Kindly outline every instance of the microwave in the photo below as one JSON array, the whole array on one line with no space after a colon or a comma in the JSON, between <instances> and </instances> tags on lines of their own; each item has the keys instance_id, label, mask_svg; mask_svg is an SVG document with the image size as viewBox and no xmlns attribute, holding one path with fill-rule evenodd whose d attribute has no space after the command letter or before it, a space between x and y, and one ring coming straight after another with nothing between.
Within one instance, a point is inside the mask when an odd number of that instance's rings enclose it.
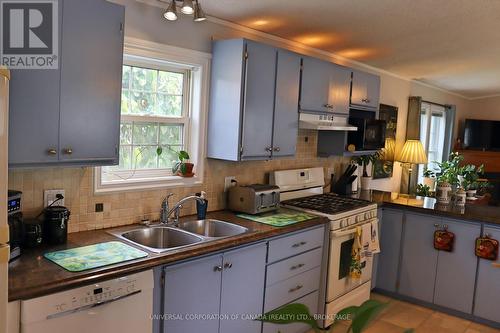
<instances>
[{"instance_id":1,"label":"microwave","mask_svg":"<svg viewBox=\"0 0 500 333\"><path fill-rule=\"evenodd\" d=\"M348 137L348 144L355 146L356 151L371 150L378 150L385 147L386 131L387 124L385 120L381 120L375 119L375 113L367 111L351 111L351 114L349 118L349 123L359 129L354 132L349 132Z\"/></svg>"}]
</instances>

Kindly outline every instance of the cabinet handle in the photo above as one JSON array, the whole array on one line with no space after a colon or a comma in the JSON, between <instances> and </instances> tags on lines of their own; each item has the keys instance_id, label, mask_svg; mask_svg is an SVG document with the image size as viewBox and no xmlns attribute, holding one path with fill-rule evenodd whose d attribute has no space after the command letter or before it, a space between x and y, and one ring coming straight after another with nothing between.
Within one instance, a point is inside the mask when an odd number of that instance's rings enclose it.
<instances>
[{"instance_id":1,"label":"cabinet handle","mask_svg":"<svg viewBox=\"0 0 500 333\"><path fill-rule=\"evenodd\" d=\"M51 156L57 155L57 150L52 148L50 150L49 148L47 152L48 154L49 155L53 155Z\"/></svg>"},{"instance_id":2,"label":"cabinet handle","mask_svg":"<svg viewBox=\"0 0 500 333\"><path fill-rule=\"evenodd\" d=\"M280 147L277 147L273 148L273 151L276 152L280 152Z\"/></svg>"},{"instance_id":3,"label":"cabinet handle","mask_svg":"<svg viewBox=\"0 0 500 333\"><path fill-rule=\"evenodd\" d=\"M74 151L70 148L66 148L65 150L64 148L64 154L71 155L73 152Z\"/></svg>"},{"instance_id":4,"label":"cabinet handle","mask_svg":"<svg viewBox=\"0 0 500 333\"><path fill-rule=\"evenodd\" d=\"M296 287L289 289L289 293L292 293L297 291L303 288L303 285L297 285Z\"/></svg>"},{"instance_id":5,"label":"cabinet handle","mask_svg":"<svg viewBox=\"0 0 500 333\"><path fill-rule=\"evenodd\" d=\"M269 152L272 152L273 150L273 148L271 147L266 147L265 150Z\"/></svg>"},{"instance_id":6,"label":"cabinet handle","mask_svg":"<svg viewBox=\"0 0 500 333\"><path fill-rule=\"evenodd\" d=\"M233 264L228 262L229 263L225 263L224 266L225 269L231 269L233 266Z\"/></svg>"},{"instance_id":7,"label":"cabinet handle","mask_svg":"<svg viewBox=\"0 0 500 333\"><path fill-rule=\"evenodd\" d=\"M363 101L362 102L366 103L370 103L370 99L366 98L361 100Z\"/></svg>"},{"instance_id":8,"label":"cabinet handle","mask_svg":"<svg viewBox=\"0 0 500 333\"><path fill-rule=\"evenodd\" d=\"M500 268L500 264L498 263L492 263L492 266L496 268Z\"/></svg>"},{"instance_id":9,"label":"cabinet handle","mask_svg":"<svg viewBox=\"0 0 500 333\"><path fill-rule=\"evenodd\" d=\"M213 272L220 272L224 269L220 266L215 266L213 270L215 271Z\"/></svg>"},{"instance_id":10,"label":"cabinet handle","mask_svg":"<svg viewBox=\"0 0 500 333\"><path fill-rule=\"evenodd\" d=\"M299 247L307 244L307 242L301 241L303 242L296 243L292 245L293 248L297 248Z\"/></svg>"},{"instance_id":11,"label":"cabinet handle","mask_svg":"<svg viewBox=\"0 0 500 333\"><path fill-rule=\"evenodd\" d=\"M434 226L436 229L440 228L440 225L438 224L434 224Z\"/></svg>"},{"instance_id":12,"label":"cabinet handle","mask_svg":"<svg viewBox=\"0 0 500 333\"><path fill-rule=\"evenodd\" d=\"M290 270L294 270L299 269L305 266L305 264L300 264L290 267Z\"/></svg>"}]
</instances>

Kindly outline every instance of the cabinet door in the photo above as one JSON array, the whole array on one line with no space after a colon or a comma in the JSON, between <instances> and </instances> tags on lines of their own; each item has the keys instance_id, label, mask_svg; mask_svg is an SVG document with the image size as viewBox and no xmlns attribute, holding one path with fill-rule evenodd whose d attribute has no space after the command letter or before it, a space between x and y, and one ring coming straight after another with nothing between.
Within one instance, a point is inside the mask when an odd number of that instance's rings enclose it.
<instances>
[{"instance_id":1,"label":"cabinet door","mask_svg":"<svg viewBox=\"0 0 500 333\"><path fill-rule=\"evenodd\" d=\"M331 73L330 79L329 92L329 104L333 106L333 107L330 111L337 114L342 114L349 115L349 101L351 81L351 70L334 64L331 64L330 74Z\"/></svg>"},{"instance_id":2,"label":"cabinet door","mask_svg":"<svg viewBox=\"0 0 500 333\"><path fill-rule=\"evenodd\" d=\"M475 239L480 236L481 230L481 226L477 224L468 223L464 221L456 221L444 219L441 224L449 226L449 231L455 234L455 243L453 252L439 251L438 260L434 300L435 304L454 309L466 313L472 314L472 310L474 294L477 259L474 253L474 249Z\"/></svg>"},{"instance_id":3,"label":"cabinet door","mask_svg":"<svg viewBox=\"0 0 500 333\"><path fill-rule=\"evenodd\" d=\"M352 104L364 107L378 109L379 105L380 85L380 77L375 75L363 72L354 71L353 74L352 84L351 103Z\"/></svg>"},{"instance_id":4,"label":"cabinet door","mask_svg":"<svg viewBox=\"0 0 500 333\"><path fill-rule=\"evenodd\" d=\"M266 256L267 248L264 243L253 246L225 253L224 256L224 270L222 276L221 311L220 310L221 318L229 317L228 320L222 319L220 323L220 333L231 333L235 332L244 333L251 333L260 332L261 328L261 322L252 320L252 317L243 318L243 316L262 314L265 284L265 276Z\"/></svg>"},{"instance_id":5,"label":"cabinet door","mask_svg":"<svg viewBox=\"0 0 500 333\"><path fill-rule=\"evenodd\" d=\"M9 166L15 166L26 164L33 164L56 163L58 159L59 128L60 68L59 62L59 69L47 70L11 70L9 105ZM62 5L58 5L59 15L59 33L61 36ZM59 46L61 40L59 35Z\"/></svg>"},{"instance_id":6,"label":"cabinet door","mask_svg":"<svg viewBox=\"0 0 500 333\"><path fill-rule=\"evenodd\" d=\"M330 102L329 93L331 77L332 65L331 63L310 57L304 57L303 62L300 101L300 109L304 111L314 111L329 112L332 110L327 106Z\"/></svg>"},{"instance_id":7,"label":"cabinet door","mask_svg":"<svg viewBox=\"0 0 500 333\"><path fill-rule=\"evenodd\" d=\"M269 158L271 155L274 105L275 95L276 64L277 52L275 48L270 46L254 42L248 41L246 47L247 55L245 73L245 92L243 110L242 139L242 146L241 159L256 159Z\"/></svg>"},{"instance_id":8,"label":"cabinet door","mask_svg":"<svg viewBox=\"0 0 500 333\"><path fill-rule=\"evenodd\" d=\"M101 0L65 0L63 12L64 19L63 23L61 79L61 99L60 106L61 110L60 127L60 160L65 161L102 161L108 164L118 163L118 151L120 132L120 113L121 85L123 54L123 35L124 7Z\"/></svg>"},{"instance_id":9,"label":"cabinet door","mask_svg":"<svg viewBox=\"0 0 500 333\"><path fill-rule=\"evenodd\" d=\"M298 110L299 94L301 56L284 50L279 50L278 53L276 81L276 89L273 140L273 157L290 156L294 156L296 151L297 138L298 134Z\"/></svg>"},{"instance_id":10,"label":"cabinet door","mask_svg":"<svg viewBox=\"0 0 500 333\"><path fill-rule=\"evenodd\" d=\"M401 267L399 293L403 295L431 303L433 302L434 291L438 251L433 248L433 236L435 229L435 225L441 224L441 219L430 216L411 213L406 213L405 223L404 227L402 260Z\"/></svg>"},{"instance_id":11,"label":"cabinet door","mask_svg":"<svg viewBox=\"0 0 500 333\"><path fill-rule=\"evenodd\" d=\"M384 209L382 218L380 220L380 243L381 251L378 255L376 287L380 289L392 292L396 292L397 288L397 284L400 256L401 241L403 225L403 211L395 210L390 210Z\"/></svg>"},{"instance_id":12,"label":"cabinet door","mask_svg":"<svg viewBox=\"0 0 500 333\"><path fill-rule=\"evenodd\" d=\"M489 260L479 259L479 263L477 281L475 300L474 313L475 316L497 322L500 322L500 312L498 306L498 301L500 298L500 268L492 265L494 263L500 265L500 257L495 263ZM500 240L500 228L484 227L484 235L489 235L492 239Z\"/></svg>"},{"instance_id":13,"label":"cabinet door","mask_svg":"<svg viewBox=\"0 0 500 333\"><path fill-rule=\"evenodd\" d=\"M218 318L207 318L206 320L191 318L189 321L189 316L196 315L219 314L220 306L220 295L222 260L221 254L182 264L171 266L165 268L164 314L173 318L169 320L164 320L164 333L199 332L214 333L218 333L219 327L219 322ZM188 320L183 320L187 316Z\"/></svg>"}]
</instances>

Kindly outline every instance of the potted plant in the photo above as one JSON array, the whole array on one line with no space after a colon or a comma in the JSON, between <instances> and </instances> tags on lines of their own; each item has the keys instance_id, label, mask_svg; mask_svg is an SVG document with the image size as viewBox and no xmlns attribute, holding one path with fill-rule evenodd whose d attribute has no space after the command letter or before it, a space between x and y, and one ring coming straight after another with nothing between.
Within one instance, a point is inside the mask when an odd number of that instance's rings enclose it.
<instances>
[{"instance_id":1,"label":"potted plant","mask_svg":"<svg viewBox=\"0 0 500 333\"><path fill-rule=\"evenodd\" d=\"M377 153L371 154L358 156L354 158L354 162L359 165L363 167L363 171L361 179L361 189L364 190L370 190L371 188L371 184L372 178L373 177L368 175L368 166L369 164L373 164L379 158L380 154L380 152L375 152Z\"/></svg>"},{"instance_id":2,"label":"potted plant","mask_svg":"<svg viewBox=\"0 0 500 333\"><path fill-rule=\"evenodd\" d=\"M434 191L435 190L436 182L436 173L432 170L431 170L426 167L424 170L423 175L423 185L428 186L430 191Z\"/></svg>"},{"instance_id":3,"label":"potted plant","mask_svg":"<svg viewBox=\"0 0 500 333\"><path fill-rule=\"evenodd\" d=\"M428 185L424 184L418 184L416 188L416 192L417 196L426 197L431 197L431 189Z\"/></svg>"},{"instance_id":4,"label":"potted plant","mask_svg":"<svg viewBox=\"0 0 500 333\"><path fill-rule=\"evenodd\" d=\"M440 172L437 178L436 198L439 203L448 204L451 200L453 188L457 189L460 183L459 178L461 166L460 165L463 160L463 156L455 152L451 154L448 160L441 163L436 162L440 170Z\"/></svg>"},{"instance_id":5,"label":"potted plant","mask_svg":"<svg viewBox=\"0 0 500 333\"><path fill-rule=\"evenodd\" d=\"M475 197L479 186L479 179L482 174L484 174L484 165L477 167L474 165L466 165L461 168L462 184L461 184L467 194L467 198L471 199Z\"/></svg>"},{"instance_id":6,"label":"potted plant","mask_svg":"<svg viewBox=\"0 0 500 333\"><path fill-rule=\"evenodd\" d=\"M184 177L193 177L194 175L193 171L194 165L194 164L189 162L190 157L188 153L188 152L182 150L178 152L176 152L178 160L172 167L172 173L179 176Z\"/></svg>"}]
</instances>

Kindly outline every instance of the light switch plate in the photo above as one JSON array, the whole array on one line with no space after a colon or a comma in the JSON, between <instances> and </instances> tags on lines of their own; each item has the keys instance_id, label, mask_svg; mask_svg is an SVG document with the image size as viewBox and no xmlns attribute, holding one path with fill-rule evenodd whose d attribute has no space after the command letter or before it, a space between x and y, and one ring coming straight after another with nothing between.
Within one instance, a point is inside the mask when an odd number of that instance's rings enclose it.
<instances>
[{"instance_id":1,"label":"light switch plate","mask_svg":"<svg viewBox=\"0 0 500 333\"><path fill-rule=\"evenodd\" d=\"M57 194L60 194L65 197L65 190L59 189L57 190L45 190L44 193L44 207L46 207L53 203L56 199ZM52 206L64 206L65 200L66 199L61 199Z\"/></svg>"}]
</instances>

